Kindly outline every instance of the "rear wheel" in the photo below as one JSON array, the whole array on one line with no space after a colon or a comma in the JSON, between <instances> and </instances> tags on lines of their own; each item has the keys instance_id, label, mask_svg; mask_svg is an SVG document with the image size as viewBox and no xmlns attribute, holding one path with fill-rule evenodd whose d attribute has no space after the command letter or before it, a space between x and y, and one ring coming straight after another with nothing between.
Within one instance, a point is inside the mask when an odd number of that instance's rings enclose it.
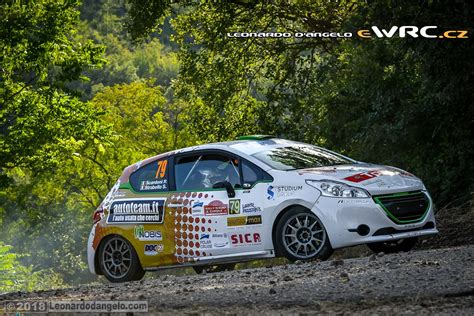
<instances>
[{"instance_id":1,"label":"rear wheel","mask_svg":"<svg viewBox=\"0 0 474 316\"><path fill-rule=\"evenodd\" d=\"M194 266L193 268L196 273L199 274L203 273L204 271L207 273L219 272L226 271L233 271L235 267L235 263L230 263L228 264L214 265L198 266Z\"/></svg>"},{"instance_id":2,"label":"rear wheel","mask_svg":"<svg viewBox=\"0 0 474 316\"><path fill-rule=\"evenodd\" d=\"M371 243L367 244L368 248L372 250L373 252L378 253L383 252L388 254L390 253L405 252L409 251L414 248L418 240L415 236L414 238L410 238L391 241L383 242Z\"/></svg>"},{"instance_id":3,"label":"rear wheel","mask_svg":"<svg viewBox=\"0 0 474 316\"><path fill-rule=\"evenodd\" d=\"M325 260L332 256L333 250L331 246L324 226L320 219L316 215L305 208L299 207L294 207L283 215L279 221L276 228L275 243L277 254L284 256L291 261L308 261L316 259Z\"/></svg>"},{"instance_id":4,"label":"rear wheel","mask_svg":"<svg viewBox=\"0 0 474 316\"><path fill-rule=\"evenodd\" d=\"M137 255L133 247L127 240L120 236L115 235L106 238L100 245L98 253L100 268L104 276L111 282L115 283L139 280L144 276L145 272L142 268Z\"/></svg>"}]
</instances>

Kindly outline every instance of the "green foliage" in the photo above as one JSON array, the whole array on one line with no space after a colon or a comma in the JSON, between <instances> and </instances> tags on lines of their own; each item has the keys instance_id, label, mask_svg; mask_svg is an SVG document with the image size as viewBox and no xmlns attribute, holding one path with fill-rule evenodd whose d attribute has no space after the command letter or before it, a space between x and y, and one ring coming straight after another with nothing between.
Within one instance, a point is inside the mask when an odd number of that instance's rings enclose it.
<instances>
[{"instance_id":1,"label":"green foliage","mask_svg":"<svg viewBox=\"0 0 474 316\"><path fill-rule=\"evenodd\" d=\"M20 1L3 1L0 5L0 14L2 18L0 22L0 107L0 175L6 180L6 168L25 167L40 170L54 166L63 158L92 138L103 140L107 134L97 123L98 112L66 93L63 88L65 83L81 78L81 73L84 69L98 67L103 63L101 56L103 49L90 41L76 42L71 39L78 20L77 1L67 0L61 1L39 0L26 2Z\"/></svg>"},{"instance_id":2,"label":"green foliage","mask_svg":"<svg viewBox=\"0 0 474 316\"><path fill-rule=\"evenodd\" d=\"M86 243L91 226L91 215L122 172L123 168L144 158L177 148L196 144L196 139L189 129L188 103L173 98L173 89L169 86L178 69L177 56L156 39L142 43L136 48L126 41L127 35L121 27L126 10L123 2L105 0L100 2L88 1L81 9L81 15L85 20L78 22L77 2L37 2L36 11L21 5L25 13L24 22L32 23L41 18L47 20L57 18L62 28L49 25L40 31L49 36L54 50L44 50L44 58L30 61L47 77L42 81L18 82L19 93L5 106L0 109L0 119L10 125L2 125L0 162L5 164L2 175L9 180L0 191L0 222L3 242L13 245L15 250L28 255L17 256L16 274L5 274L5 279L14 282L6 290L37 288L90 281L95 278L88 271L86 263ZM77 73L60 65L59 59L76 66ZM17 63L15 72L26 67L19 59L11 58L7 61ZM98 68L102 55L108 61L103 68ZM19 274L32 275L26 284ZM9 14L18 18L14 10L16 4L12 4ZM44 274L49 276L47 285L41 278ZM56 35L49 34L47 28L55 29ZM86 103L77 99L76 94L84 100L93 99ZM84 63L79 65L74 58ZM4 82L0 82L5 87L10 87ZM167 97L161 92L166 89ZM28 49L34 50L32 43ZM82 80L86 75L90 80Z\"/></svg>"},{"instance_id":3,"label":"green foliage","mask_svg":"<svg viewBox=\"0 0 474 316\"><path fill-rule=\"evenodd\" d=\"M286 137L321 144L350 155L357 159L402 167L422 177L438 203L444 204L457 197L467 196L474 188L467 174L473 173L473 121L466 118L473 117L473 45L471 40L380 39L278 38L227 38L226 32L319 31L355 32L373 25L381 27L408 25L437 25L439 30L460 29L472 30L473 5L468 3L425 2L421 5L408 1L395 2L388 0L379 2L329 1L279 1L261 3L242 1L184 3L179 15L171 21L176 31L174 38L179 44L180 74L175 85L177 96L197 103L190 110L205 121L193 121L193 130L211 140L222 140L249 131ZM137 21L144 15L155 20L131 25L131 34L136 37L145 36L167 11L161 7L153 12L153 4L146 9L132 3L129 20ZM213 125L204 124L212 119Z\"/></svg>"},{"instance_id":4,"label":"green foliage","mask_svg":"<svg viewBox=\"0 0 474 316\"><path fill-rule=\"evenodd\" d=\"M125 167L139 160L163 152L204 142L226 140L247 134L270 134L320 144L362 160L399 166L421 176L440 205L474 190L469 175L473 173L473 123L474 49L472 40L377 39L277 38L239 39L226 37L226 32L279 31L353 31L373 25L384 27L395 25L438 25L439 29L472 29L473 4L428 1L420 5L409 1L283 1L261 2L241 1L173 3L168 1L116 0L86 0L81 8L76 0L53 0L11 1L0 3L0 203L0 291L39 289L93 280L87 270L85 256L86 242L91 224L91 213L104 197Z\"/></svg>"},{"instance_id":5,"label":"green foliage","mask_svg":"<svg viewBox=\"0 0 474 316\"><path fill-rule=\"evenodd\" d=\"M85 255L87 238L91 228L91 214L100 203L118 178L125 167L142 159L167 151L196 144L196 140L187 127L188 116L186 112L186 104L181 101L169 102L163 95L160 87L156 87L152 82L137 82L104 88L87 105L102 112L101 124L110 128L112 134L108 143L90 142L85 144L68 159L63 159L53 172L45 174L34 174L27 169L17 168L9 170L9 177L13 179L13 184L0 193L0 204L3 209L2 231L6 232L1 238L22 252L31 255L20 259L25 266L36 265L40 271L49 267L56 274L61 276L66 283L75 284L92 280L93 276L88 272Z\"/></svg>"},{"instance_id":6,"label":"green foliage","mask_svg":"<svg viewBox=\"0 0 474 316\"><path fill-rule=\"evenodd\" d=\"M159 1L135 0L128 0L130 7L130 13L129 18L126 23L129 31L133 38L137 39L156 30L160 21L162 22L164 18L170 11L170 1L165 0Z\"/></svg>"},{"instance_id":7,"label":"green foliage","mask_svg":"<svg viewBox=\"0 0 474 316\"><path fill-rule=\"evenodd\" d=\"M172 50L170 46L163 44L161 39L168 43L171 30L167 30L161 34L153 34L153 38L135 45L130 42L130 37L123 28L127 7L123 1L109 0L86 1L81 9L81 15L83 19L78 26L78 31L75 37L78 41L85 41L92 40L106 47L105 55L107 62L104 67L97 69L91 69L83 73L90 79L86 81L75 81L67 86L73 90L79 90L83 100L89 100L104 87L147 79L153 79L154 85L168 86L177 75L178 65L177 55Z\"/></svg>"},{"instance_id":8,"label":"green foliage","mask_svg":"<svg viewBox=\"0 0 474 316\"><path fill-rule=\"evenodd\" d=\"M20 263L19 258L23 256L12 252L11 251L11 247L0 242L0 293L16 291L26 291L50 289L53 287L60 287L62 284L61 277L50 269L46 269L39 271L34 271L33 266L25 266Z\"/></svg>"}]
</instances>

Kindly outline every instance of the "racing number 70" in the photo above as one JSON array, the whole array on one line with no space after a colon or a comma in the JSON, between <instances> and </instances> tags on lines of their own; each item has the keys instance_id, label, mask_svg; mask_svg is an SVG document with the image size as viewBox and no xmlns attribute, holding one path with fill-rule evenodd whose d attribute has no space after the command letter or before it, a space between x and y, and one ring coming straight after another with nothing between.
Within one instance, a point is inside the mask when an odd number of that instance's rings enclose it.
<instances>
[{"instance_id":1,"label":"racing number 70","mask_svg":"<svg viewBox=\"0 0 474 316\"><path fill-rule=\"evenodd\" d=\"M158 161L158 167L155 176L156 179L160 179L164 177L166 173L167 161L168 160L162 160Z\"/></svg>"}]
</instances>

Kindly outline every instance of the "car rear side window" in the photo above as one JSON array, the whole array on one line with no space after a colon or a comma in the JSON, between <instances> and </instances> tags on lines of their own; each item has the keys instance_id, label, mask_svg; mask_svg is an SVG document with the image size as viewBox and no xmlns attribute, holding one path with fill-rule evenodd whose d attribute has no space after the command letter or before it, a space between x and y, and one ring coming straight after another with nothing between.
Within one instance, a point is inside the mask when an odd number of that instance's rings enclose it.
<instances>
[{"instance_id":1,"label":"car rear side window","mask_svg":"<svg viewBox=\"0 0 474 316\"><path fill-rule=\"evenodd\" d=\"M133 173L130 177L130 183L133 189L138 192L165 192L169 191L168 173L168 159L161 159L152 162L142 167Z\"/></svg>"}]
</instances>

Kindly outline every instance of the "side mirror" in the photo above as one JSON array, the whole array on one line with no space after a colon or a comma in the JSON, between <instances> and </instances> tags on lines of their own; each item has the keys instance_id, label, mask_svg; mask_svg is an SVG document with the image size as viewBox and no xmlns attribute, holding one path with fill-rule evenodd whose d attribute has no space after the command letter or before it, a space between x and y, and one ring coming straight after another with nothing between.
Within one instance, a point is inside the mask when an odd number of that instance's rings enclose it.
<instances>
[{"instance_id":1,"label":"side mirror","mask_svg":"<svg viewBox=\"0 0 474 316\"><path fill-rule=\"evenodd\" d=\"M243 186L244 189L249 189L253 186L249 183L244 183Z\"/></svg>"},{"instance_id":2,"label":"side mirror","mask_svg":"<svg viewBox=\"0 0 474 316\"><path fill-rule=\"evenodd\" d=\"M213 188L225 188L227 192L228 197L231 198L235 197L235 191L231 183L227 181L220 181L222 182L218 182L213 185Z\"/></svg>"}]
</instances>

